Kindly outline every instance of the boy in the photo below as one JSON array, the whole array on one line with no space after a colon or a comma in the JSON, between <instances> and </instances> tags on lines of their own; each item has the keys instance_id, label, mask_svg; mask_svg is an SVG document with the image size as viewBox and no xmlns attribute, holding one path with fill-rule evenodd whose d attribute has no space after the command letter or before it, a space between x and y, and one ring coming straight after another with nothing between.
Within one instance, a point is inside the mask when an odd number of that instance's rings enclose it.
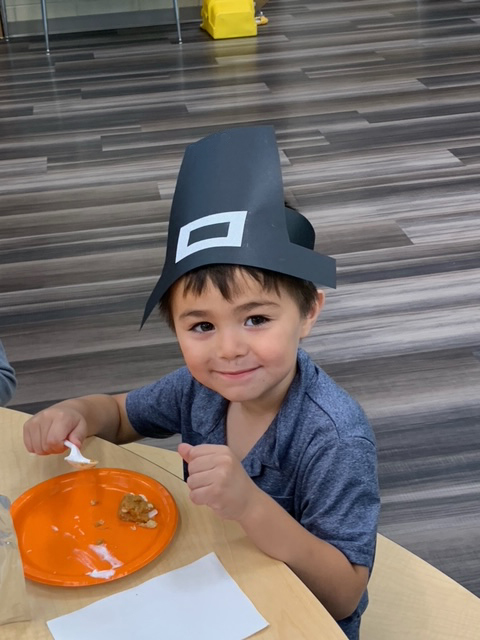
<instances>
[{"instance_id":1,"label":"boy","mask_svg":"<svg viewBox=\"0 0 480 640\"><path fill-rule=\"evenodd\" d=\"M0 406L5 406L12 398L16 388L16 381L15 372L9 363L7 357L5 350L1 341L0 342Z\"/></svg>"},{"instance_id":2,"label":"boy","mask_svg":"<svg viewBox=\"0 0 480 640\"><path fill-rule=\"evenodd\" d=\"M61 452L66 437L79 446L89 434L120 443L144 436L158 436L168 432L181 432L183 441L178 450L184 461L192 502L211 507L220 517L237 520L251 539L264 552L288 564L323 603L351 640L358 638L360 617L367 604L366 587L373 561L379 505L374 437L361 408L299 349L299 342L310 333L325 299L313 283L335 286L334 260L313 251L315 237L310 223L299 213L284 206L279 156L272 127L234 129L208 137L187 149L178 178L170 220L165 263L162 275L147 303L143 323L158 302L178 341L187 366L146 387L118 396L92 396L63 402L39 413L25 423L24 436L28 450L40 454Z\"/></svg>"}]
</instances>

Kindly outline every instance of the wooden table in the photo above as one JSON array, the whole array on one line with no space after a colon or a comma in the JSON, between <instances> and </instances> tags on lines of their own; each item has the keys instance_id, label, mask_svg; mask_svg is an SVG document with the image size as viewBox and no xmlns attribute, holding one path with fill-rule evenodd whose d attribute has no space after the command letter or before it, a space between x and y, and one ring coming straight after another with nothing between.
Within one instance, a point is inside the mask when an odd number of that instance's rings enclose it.
<instances>
[{"instance_id":1,"label":"wooden table","mask_svg":"<svg viewBox=\"0 0 480 640\"><path fill-rule=\"evenodd\" d=\"M85 455L102 461L99 466L129 469L146 474L163 484L173 495L179 509L180 521L174 540L158 558L139 571L118 581L81 588L65 588L48 586L27 581L27 590L33 621L0 626L0 640L44 640L52 638L45 622L50 619L73 611L100 599L140 584L147 580L192 562L213 551L236 582L270 624L268 628L255 635L255 639L296 640L344 640L345 636L321 604L286 565L263 554L251 543L237 524L219 519L208 508L195 506L189 501L187 486L177 475L179 467L172 466L173 454L165 454L165 460L170 460L170 472L150 462L147 457L162 463L162 452L158 449L139 445L117 446L97 438L90 438L83 448ZM7 495L12 501L29 488L47 479L71 471L61 456L35 456L27 452L23 444L22 426L28 416L8 409L0 409L0 430L2 437L0 452L0 493Z\"/></svg>"},{"instance_id":2,"label":"wooden table","mask_svg":"<svg viewBox=\"0 0 480 640\"><path fill-rule=\"evenodd\" d=\"M375 565L369 585L369 605L362 619L360 640L467 640L478 640L480 625L480 599L437 569L394 542L378 533ZM183 479L183 466L180 456L175 452L137 443L122 445L136 454L161 466Z\"/></svg>"}]
</instances>

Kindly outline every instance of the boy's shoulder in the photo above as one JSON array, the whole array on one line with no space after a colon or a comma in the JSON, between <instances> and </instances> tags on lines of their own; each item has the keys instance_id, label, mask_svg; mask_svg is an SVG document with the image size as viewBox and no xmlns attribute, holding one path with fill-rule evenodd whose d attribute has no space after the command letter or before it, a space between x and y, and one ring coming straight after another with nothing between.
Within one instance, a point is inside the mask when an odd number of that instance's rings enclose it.
<instances>
[{"instance_id":1,"label":"boy's shoulder","mask_svg":"<svg viewBox=\"0 0 480 640\"><path fill-rule=\"evenodd\" d=\"M374 435L367 417L358 402L344 389L333 380L325 371L315 364L309 355L304 351L300 349L298 355L298 365L301 382L298 389L299 396L298 400L302 403L302 412L305 418L302 422L304 427L313 431L322 431L322 436L343 440L357 437L366 439L374 443Z\"/></svg>"}]
</instances>

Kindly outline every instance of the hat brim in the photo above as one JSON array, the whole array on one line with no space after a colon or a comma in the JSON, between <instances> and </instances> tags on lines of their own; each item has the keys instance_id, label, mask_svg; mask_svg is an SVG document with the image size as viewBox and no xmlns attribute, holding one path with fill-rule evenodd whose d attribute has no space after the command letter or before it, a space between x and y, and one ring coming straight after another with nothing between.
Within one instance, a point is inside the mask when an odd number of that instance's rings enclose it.
<instances>
[{"instance_id":1,"label":"hat brim","mask_svg":"<svg viewBox=\"0 0 480 640\"><path fill-rule=\"evenodd\" d=\"M217 264L226 264L251 267L270 271L312 282L318 286L326 286L330 288L336 288L336 261L329 256L323 255L295 244L290 243L279 248L271 250L268 255L259 256L254 250L250 255L246 254L245 247L220 247L213 249L209 248L209 260L207 265L200 251L184 258L181 267L162 274L154 288L146 304L141 324L142 327L155 307L173 284L189 272L199 268ZM319 274L313 279L312 274Z\"/></svg>"}]
</instances>

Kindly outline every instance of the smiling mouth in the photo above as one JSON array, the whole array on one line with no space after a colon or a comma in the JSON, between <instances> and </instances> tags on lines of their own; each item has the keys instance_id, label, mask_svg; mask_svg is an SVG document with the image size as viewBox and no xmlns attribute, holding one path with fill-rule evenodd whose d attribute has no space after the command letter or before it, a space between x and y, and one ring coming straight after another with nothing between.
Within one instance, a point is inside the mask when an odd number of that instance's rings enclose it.
<instances>
[{"instance_id":1,"label":"smiling mouth","mask_svg":"<svg viewBox=\"0 0 480 640\"><path fill-rule=\"evenodd\" d=\"M230 372L226 371L217 371L216 373L225 377L232 378L240 377L247 374L251 373L257 370L260 367L255 367L253 368L247 369L239 371L234 371Z\"/></svg>"}]
</instances>

